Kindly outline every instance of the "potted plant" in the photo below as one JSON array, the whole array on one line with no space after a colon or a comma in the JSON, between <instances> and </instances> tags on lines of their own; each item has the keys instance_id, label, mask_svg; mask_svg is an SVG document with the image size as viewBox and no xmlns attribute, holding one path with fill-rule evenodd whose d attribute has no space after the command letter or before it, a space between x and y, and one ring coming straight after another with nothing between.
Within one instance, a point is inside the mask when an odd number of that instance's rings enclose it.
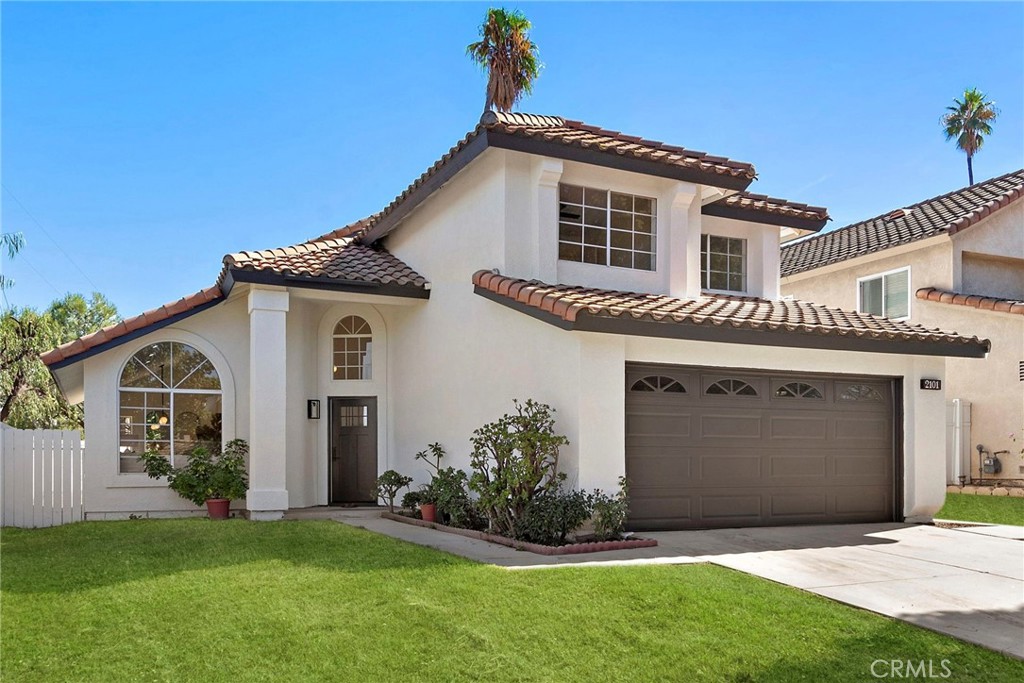
<instances>
[{"instance_id":1,"label":"potted plant","mask_svg":"<svg viewBox=\"0 0 1024 683\"><path fill-rule=\"evenodd\" d=\"M437 491L435 485L436 476L440 469L440 462L447 455L440 443L432 443L426 449L415 454L415 459L424 461L431 469L431 482L421 487L421 494L419 506L422 519L428 522L435 522L437 518Z\"/></svg>"},{"instance_id":2,"label":"potted plant","mask_svg":"<svg viewBox=\"0 0 1024 683\"><path fill-rule=\"evenodd\" d=\"M144 452L141 457L146 474L152 478L166 477L170 488L183 498L200 507L206 505L210 519L228 519L230 502L244 496L248 487L245 459L248 452L248 444L243 440L237 439L228 443L223 451L215 454L205 447L199 446L192 450L185 465L179 468L173 467L167 457L152 451Z\"/></svg>"}]
</instances>

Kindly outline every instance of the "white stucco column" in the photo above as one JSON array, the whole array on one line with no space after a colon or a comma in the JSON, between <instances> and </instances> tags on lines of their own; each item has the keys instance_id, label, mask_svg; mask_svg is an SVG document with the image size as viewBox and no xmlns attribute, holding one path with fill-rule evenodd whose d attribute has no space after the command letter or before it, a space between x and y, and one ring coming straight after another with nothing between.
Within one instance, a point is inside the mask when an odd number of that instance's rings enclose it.
<instances>
[{"instance_id":1,"label":"white stucco column","mask_svg":"<svg viewBox=\"0 0 1024 683\"><path fill-rule=\"evenodd\" d=\"M580 333L579 358L578 458L578 487L587 491L598 487L608 493L616 492L619 477L625 474L625 338L619 335Z\"/></svg>"},{"instance_id":2,"label":"white stucco column","mask_svg":"<svg viewBox=\"0 0 1024 683\"><path fill-rule=\"evenodd\" d=\"M286 487L286 412L285 408L287 375L286 352L286 318L289 305L289 293L282 289L266 289L254 287L248 294L248 308L250 323L250 399L249 440L250 448L249 481L246 504L251 520L278 520L288 508L288 493Z\"/></svg>"},{"instance_id":3,"label":"white stucco column","mask_svg":"<svg viewBox=\"0 0 1024 683\"><path fill-rule=\"evenodd\" d=\"M904 376L903 394L904 408L904 514L908 523L928 523L944 503L946 480L945 452L946 426L945 422L946 410L945 392L920 389L920 380L924 378L944 380L946 359L942 357L914 356L911 372Z\"/></svg>"},{"instance_id":4,"label":"white stucco column","mask_svg":"<svg viewBox=\"0 0 1024 683\"><path fill-rule=\"evenodd\" d=\"M779 283L780 267L780 239L779 230L763 230L761 234L762 246L762 284L760 297L771 300L780 299L780 287Z\"/></svg>"},{"instance_id":5,"label":"white stucco column","mask_svg":"<svg viewBox=\"0 0 1024 683\"><path fill-rule=\"evenodd\" d=\"M700 295L700 236L701 232L699 190L698 186L688 183L678 183L672 198L670 209L670 226L668 226L669 250L669 295L679 297L694 297ZM659 225L659 231L664 230Z\"/></svg>"},{"instance_id":6,"label":"white stucco column","mask_svg":"<svg viewBox=\"0 0 1024 683\"><path fill-rule=\"evenodd\" d=\"M536 189L531 238L537 249L537 270L535 277L544 282L553 284L557 282L558 238L558 213L559 191L558 187L563 171L563 161L542 157L533 161L532 178Z\"/></svg>"}]
</instances>

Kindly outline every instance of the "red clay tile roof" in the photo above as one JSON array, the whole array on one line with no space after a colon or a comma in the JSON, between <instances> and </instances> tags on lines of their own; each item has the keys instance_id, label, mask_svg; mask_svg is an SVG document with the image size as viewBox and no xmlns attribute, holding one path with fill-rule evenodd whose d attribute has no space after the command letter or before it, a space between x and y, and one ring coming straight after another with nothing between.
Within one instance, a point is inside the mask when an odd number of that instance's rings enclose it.
<instances>
[{"instance_id":1,"label":"red clay tile roof","mask_svg":"<svg viewBox=\"0 0 1024 683\"><path fill-rule=\"evenodd\" d=\"M478 125L429 168L379 213L366 219L363 227L365 238L372 243L391 231L404 216L488 146L515 148L508 140L535 141L545 144L553 156L559 148L600 153L619 159L650 162L701 175L707 184L715 185L715 178L724 179L725 186L735 189L745 188L757 175L753 165L634 136L559 117L519 113L486 112Z\"/></svg>"},{"instance_id":2,"label":"red clay tile roof","mask_svg":"<svg viewBox=\"0 0 1024 683\"><path fill-rule=\"evenodd\" d=\"M478 290L494 295L519 308L533 309L547 315L549 319L577 325L586 318L681 325L695 327L792 333L786 336L810 335L821 339L820 345L825 347L827 338L845 338L871 342L857 347L871 351L870 343L879 342L877 350L884 351L882 342L918 342L921 353L936 353L942 348L948 350L962 348L962 353L953 352L948 355L982 355L989 350L989 341L945 331L927 329L922 326L800 301L711 295L688 299L661 295L606 290L564 285L554 285L502 276L482 269L474 274L473 281ZM788 345L782 342L765 339L762 343L769 345ZM595 325L586 325L578 328L599 331ZM927 345L935 345L935 349L927 351Z\"/></svg>"},{"instance_id":3,"label":"red clay tile roof","mask_svg":"<svg viewBox=\"0 0 1024 683\"><path fill-rule=\"evenodd\" d=\"M916 297L922 300L971 307L984 310L1024 315L1024 301L1015 300L952 292L929 287L916 290Z\"/></svg>"},{"instance_id":4,"label":"red clay tile roof","mask_svg":"<svg viewBox=\"0 0 1024 683\"><path fill-rule=\"evenodd\" d=\"M64 344L41 355L42 362L48 366L62 362L137 331L176 319L222 300L224 295L219 286L215 285L144 313L134 316L68 343Z\"/></svg>"},{"instance_id":5,"label":"red clay tile roof","mask_svg":"<svg viewBox=\"0 0 1024 683\"><path fill-rule=\"evenodd\" d=\"M969 227L1024 196L1024 168L1007 174L864 221L804 240L784 245L781 250L781 275L787 276L941 234L953 234Z\"/></svg>"},{"instance_id":6,"label":"red clay tile roof","mask_svg":"<svg viewBox=\"0 0 1024 683\"><path fill-rule=\"evenodd\" d=\"M647 159L666 164L696 169L708 174L737 177L753 180L756 175L753 165L706 153L622 133L559 117L510 112L492 112L485 113L480 126L492 130L499 130L519 137L536 138L564 145L598 150L602 152Z\"/></svg>"},{"instance_id":7,"label":"red clay tile roof","mask_svg":"<svg viewBox=\"0 0 1024 683\"><path fill-rule=\"evenodd\" d=\"M426 292L428 284L424 278L387 251L359 244L350 238L321 239L283 248L242 252L225 256L223 268L215 285L172 303L133 317L42 354L41 358L46 365L62 364L100 346L111 345L130 334L146 328L165 325L224 298L229 274L236 280L243 280L241 273L257 273L290 276L287 285L302 286L302 278L320 281L337 281L339 285L346 283L363 283L388 287L396 293ZM374 289L366 289L367 293L374 293Z\"/></svg>"},{"instance_id":8,"label":"red clay tile roof","mask_svg":"<svg viewBox=\"0 0 1024 683\"><path fill-rule=\"evenodd\" d=\"M789 217L825 221L829 220L828 210L824 207L812 206L783 199L742 191L714 202L715 204Z\"/></svg>"},{"instance_id":9,"label":"red clay tile roof","mask_svg":"<svg viewBox=\"0 0 1024 683\"><path fill-rule=\"evenodd\" d=\"M426 290L428 283L424 277L386 250L359 244L352 237L323 239L281 248L257 251L246 251L224 256L225 269L232 271L266 272L289 276L412 287Z\"/></svg>"}]
</instances>

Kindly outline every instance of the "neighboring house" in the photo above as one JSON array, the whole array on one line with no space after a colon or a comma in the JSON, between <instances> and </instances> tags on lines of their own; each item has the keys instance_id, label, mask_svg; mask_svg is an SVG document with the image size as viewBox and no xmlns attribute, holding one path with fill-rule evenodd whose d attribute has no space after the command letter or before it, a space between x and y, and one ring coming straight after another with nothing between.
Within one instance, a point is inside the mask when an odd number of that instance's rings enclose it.
<instances>
[{"instance_id":1,"label":"neighboring house","mask_svg":"<svg viewBox=\"0 0 1024 683\"><path fill-rule=\"evenodd\" d=\"M980 478L977 444L990 454L1001 451L1002 473L984 477L1008 479L1024 477L1024 464L1020 452L1024 444L1024 214L1024 170L1020 170L867 220L782 247L782 292L787 295L932 327L954 330L992 340L992 351L984 362L952 359L947 362L946 398L970 401L970 434L961 447L971 458L971 477Z\"/></svg>"},{"instance_id":2,"label":"neighboring house","mask_svg":"<svg viewBox=\"0 0 1024 683\"><path fill-rule=\"evenodd\" d=\"M228 255L215 286L44 354L44 358L69 400L86 402L85 505L90 518L182 511L190 507L139 471L138 452L154 448L178 462L197 441L244 437L250 442L250 489L245 504L253 519L277 518L289 507L371 502L374 477L390 467L425 480L426 471L412 456L430 442L442 442L456 466L467 467L472 430L513 409L513 399L535 398L557 409L557 429L569 438L560 460L572 486L612 489L623 473L631 479L631 525L635 528L682 528L929 518L943 503L943 393L918 390L920 378L944 379L945 356L984 358L988 341L779 298L779 239L821 229L828 218L825 209L744 193L756 174L751 165L549 116L486 113L480 124L379 214L296 246Z\"/></svg>"}]
</instances>

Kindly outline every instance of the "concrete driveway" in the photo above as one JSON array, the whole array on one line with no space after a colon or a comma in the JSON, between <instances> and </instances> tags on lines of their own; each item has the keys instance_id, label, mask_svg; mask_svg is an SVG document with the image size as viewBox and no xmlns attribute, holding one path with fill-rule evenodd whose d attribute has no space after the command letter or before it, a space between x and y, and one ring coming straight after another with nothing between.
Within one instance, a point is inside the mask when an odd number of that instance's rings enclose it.
<instances>
[{"instance_id":1,"label":"concrete driveway","mask_svg":"<svg viewBox=\"0 0 1024 683\"><path fill-rule=\"evenodd\" d=\"M288 513L291 518L325 517L482 562L518 570L574 566L712 563L768 579L888 616L1024 659L1024 527L983 526L955 529L919 525L881 524L810 526L642 533L659 541L659 547L613 552L545 557L473 539L383 519L376 510L333 511L326 513Z\"/></svg>"}]
</instances>

